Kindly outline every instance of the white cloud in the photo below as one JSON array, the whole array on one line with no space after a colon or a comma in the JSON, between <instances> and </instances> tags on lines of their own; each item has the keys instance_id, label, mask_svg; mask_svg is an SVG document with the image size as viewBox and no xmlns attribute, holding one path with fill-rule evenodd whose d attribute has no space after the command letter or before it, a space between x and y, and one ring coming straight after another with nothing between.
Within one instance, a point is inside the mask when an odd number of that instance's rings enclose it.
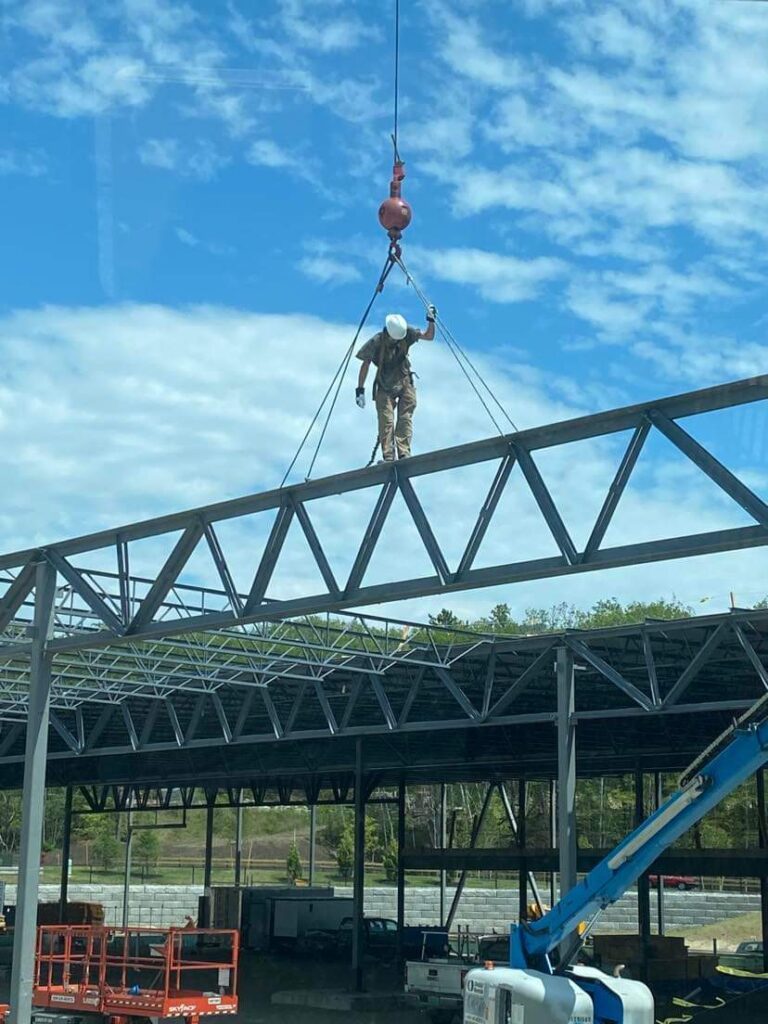
<instances>
[{"instance_id":1,"label":"white cloud","mask_svg":"<svg viewBox=\"0 0 768 1024\"><path fill-rule=\"evenodd\" d=\"M180 147L179 140L174 138L151 138L144 141L138 151L140 162L145 165L170 170L175 169L178 163Z\"/></svg>"},{"instance_id":2,"label":"white cloud","mask_svg":"<svg viewBox=\"0 0 768 1024\"><path fill-rule=\"evenodd\" d=\"M182 226L175 226L174 232L179 242L187 247L195 249L199 248L216 256L234 255L235 249L231 245L203 240L187 229Z\"/></svg>"},{"instance_id":3,"label":"white cloud","mask_svg":"<svg viewBox=\"0 0 768 1024\"><path fill-rule=\"evenodd\" d=\"M445 4L432 3L433 13L436 24L442 28L442 39L440 49L442 59L456 73L479 85L495 89L506 89L519 85L523 74L521 63L514 57L508 56L503 49L499 52L489 44L479 23L465 14L456 14Z\"/></svg>"},{"instance_id":4,"label":"white cloud","mask_svg":"<svg viewBox=\"0 0 768 1024\"><path fill-rule=\"evenodd\" d=\"M189 231L181 227L175 227L175 233L179 241L183 244L192 248L197 247L200 243L199 239Z\"/></svg>"},{"instance_id":5,"label":"white cloud","mask_svg":"<svg viewBox=\"0 0 768 1024\"><path fill-rule=\"evenodd\" d=\"M379 40L382 34L377 26L358 17L350 16L348 9L339 17L332 12L340 10L340 5L330 0L283 0L279 11L285 31L294 44L314 52L329 53L354 49L362 44Z\"/></svg>"},{"instance_id":6,"label":"white cloud","mask_svg":"<svg viewBox=\"0 0 768 1024\"><path fill-rule=\"evenodd\" d=\"M9 175L19 175L29 177L39 177L45 174L49 168L46 155L41 150L28 151L13 149L0 149L0 176Z\"/></svg>"},{"instance_id":7,"label":"white cloud","mask_svg":"<svg viewBox=\"0 0 768 1024\"><path fill-rule=\"evenodd\" d=\"M409 253L415 266L423 268L424 272L437 279L476 288L485 299L496 302L517 302L533 299L544 284L563 277L568 267L562 260L545 257L539 257L526 260L511 256L472 248L428 249L411 247Z\"/></svg>"},{"instance_id":8,"label":"white cloud","mask_svg":"<svg viewBox=\"0 0 768 1024\"><path fill-rule=\"evenodd\" d=\"M183 142L176 138L149 138L140 145L138 152L139 159L142 164L160 169L175 171L184 176L196 178L203 181L210 181L231 161L210 140L201 138L191 142Z\"/></svg>"},{"instance_id":9,"label":"white cloud","mask_svg":"<svg viewBox=\"0 0 768 1024\"><path fill-rule=\"evenodd\" d=\"M302 257L297 264L299 270L309 278L321 284L336 285L351 283L360 280L362 275L358 269L348 262L344 262L329 255L317 254Z\"/></svg>"}]
</instances>

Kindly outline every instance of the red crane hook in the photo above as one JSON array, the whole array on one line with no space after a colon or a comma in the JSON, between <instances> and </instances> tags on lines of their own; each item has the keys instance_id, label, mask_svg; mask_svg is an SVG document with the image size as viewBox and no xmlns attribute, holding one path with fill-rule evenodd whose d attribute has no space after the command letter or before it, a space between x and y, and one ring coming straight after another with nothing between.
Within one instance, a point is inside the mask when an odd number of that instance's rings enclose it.
<instances>
[{"instance_id":1,"label":"red crane hook","mask_svg":"<svg viewBox=\"0 0 768 1024\"><path fill-rule=\"evenodd\" d=\"M412 212L410 205L401 197L401 184L405 176L405 164L396 156L394 164L389 196L380 206L378 216L380 224L387 232L391 241L391 246L399 256L399 241L403 232L411 222Z\"/></svg>"}]
</instances>

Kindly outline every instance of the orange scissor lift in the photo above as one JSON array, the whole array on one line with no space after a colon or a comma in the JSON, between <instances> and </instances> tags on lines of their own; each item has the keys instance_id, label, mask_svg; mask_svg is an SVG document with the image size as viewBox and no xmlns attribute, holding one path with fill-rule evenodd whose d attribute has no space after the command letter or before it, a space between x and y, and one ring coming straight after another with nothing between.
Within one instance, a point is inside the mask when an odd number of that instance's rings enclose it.
<instances>
[{"instance_id":1,"label":"orange scissor lift","mask_svg":"<svg viewBox=\"0 0 768 1024\"><path fill-rule=\"evenodd\" d=\"M123 1024L132 1018L182 1018L189 1024L196 1024L202 1016L237 1014L237 970L240 935L236 930L52 925L38 927L33 1005L67 1013L80 1012L100 1015L114 1024Z\"/></svg>"}]
</instances>

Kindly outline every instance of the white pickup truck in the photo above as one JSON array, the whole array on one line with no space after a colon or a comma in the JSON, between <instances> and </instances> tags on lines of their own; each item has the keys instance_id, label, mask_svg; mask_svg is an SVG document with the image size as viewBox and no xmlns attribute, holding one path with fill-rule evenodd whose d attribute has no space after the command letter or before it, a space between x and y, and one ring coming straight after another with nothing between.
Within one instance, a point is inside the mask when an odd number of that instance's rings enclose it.
<instances>
[{"instance_id":1,"label":"white pickup truck","mask_svg":"<svg viewBox=\"0 0 768 1024\"><path fill-rule=\"evenodd\" d=\"M509 939L507 935L491 935L478 938L475 951L470 955L407 962L405 991L407 1000L413 1006L427 1011L434 1024L449 1024L455 1014L461 1016L463 1003L464 981L470 970L489 961L506 965L509 958Z\"/></svg>"}]
</instances>

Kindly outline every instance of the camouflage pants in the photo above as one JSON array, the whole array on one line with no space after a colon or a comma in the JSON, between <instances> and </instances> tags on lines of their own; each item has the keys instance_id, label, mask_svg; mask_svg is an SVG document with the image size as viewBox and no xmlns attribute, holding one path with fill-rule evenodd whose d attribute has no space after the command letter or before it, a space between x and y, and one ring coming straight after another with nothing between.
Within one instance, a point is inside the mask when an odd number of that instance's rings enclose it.
<instances>
[{"instance_id":1,"label":"camouflage pants","mask_svg":"<svg viewBox=\"0 0 768 1024\"><path fill-rule=\"evenodd\" d=\"M376 405L378 417L378 425L382 456L385 461L394 461L396 447L398 459L410 456L413 430L412 422L417 403L415 388L409 383L405 385L395 394L386 391L379 386L376 396Z\"/></svg>"}]
</instances>

